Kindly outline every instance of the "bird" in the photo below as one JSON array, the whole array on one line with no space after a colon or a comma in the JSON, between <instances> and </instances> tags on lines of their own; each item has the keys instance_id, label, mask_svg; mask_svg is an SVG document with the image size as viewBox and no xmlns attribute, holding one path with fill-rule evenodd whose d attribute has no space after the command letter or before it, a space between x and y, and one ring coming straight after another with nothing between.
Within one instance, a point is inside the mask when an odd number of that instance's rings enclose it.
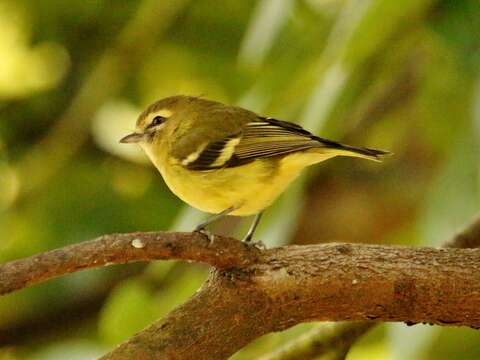
<instances>
[{"instance_id":1,"label":"bird","mask_svg":"<svg viewBox=\"0 0 480 360\"><path fill-rule=\"evenodd\" d=\"M120 143L135 143L140 145L162 176L169 189L177 196L191 206L212 215L196 227L195 231L205 233L213 240L213 235L207 230L207 226L227 215L246 216L255 216L243 240L250 243L263 213L286 188L293 181L297 178L304 168L336 156L347 156L379 161L390 152L370 148L350 146L316 136L295 123L262 116L241 107L228 105L200 97L181 95L162 98L149 106L137 117L136 131L121 138Z\"/></svg>"}]
</instances>

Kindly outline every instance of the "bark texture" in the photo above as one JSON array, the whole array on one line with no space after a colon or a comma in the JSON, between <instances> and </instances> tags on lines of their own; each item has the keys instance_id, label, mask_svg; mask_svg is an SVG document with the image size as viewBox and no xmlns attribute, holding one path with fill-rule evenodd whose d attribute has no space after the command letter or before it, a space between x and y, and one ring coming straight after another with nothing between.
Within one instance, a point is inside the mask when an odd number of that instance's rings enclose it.
<instances>
[{"instance_id":1,"label":"bark texture","mask_svg":"<svg viewBox=\"0 0 480 360\"><path fill-rule=\"evenodd\" d=\"M213 244L207 237L199 233L149 232L145 233L115 234L102 236L96 239L68 246L4 264L0 264L0 296L33 284L39 283L58 276L84 269L133 262L163 259L172 259L189 260L209 264L217 268L240 267L244 266L255 261L259 251L255 248L233 239L216 237Z\"/></svg>"},{"instance_id":2,"label":"bark texture","mask_svg":"<svg viewBox=\"0 0 480 360\"><path fill-rule=\"evenodd\" d=\"M176 309L164 319L155 323L106 355L103 359L225 359L254 339L269 332L282 330L299 323L311 321L332 321L349 320L423 322L442 325L480 326L480 249L445 249L349 244L331 244L304 246L288 246L265 250L260 250L233 239L217 237L213 243L200 234L180 233L135 233L112 235L0 265L0 293L5 293L58 276L81 269L128 262L172 258L204 262L215 266L206 283L190 300Z\"/></svg>"},{"instance_id":3,"label":"bark texture","mask_svg":"<svg viewBox=\"0 0 480 360\"><path fill-rule=\"evenodd\" d=\"M135 355L145 359L225 359L250 341L264 334L285 329L301 322L316 321L362 320L420 322L442 325L462 325L480 327L480 249L445 249L393 247L364 245L330 244L310 246L289 246L265 251L256 263L241 269L222 271L214 270L208 281L192 299L172 312L168 317L148 328L111 352L103 359L128 359Z\"/></svg>"}]
</instances>

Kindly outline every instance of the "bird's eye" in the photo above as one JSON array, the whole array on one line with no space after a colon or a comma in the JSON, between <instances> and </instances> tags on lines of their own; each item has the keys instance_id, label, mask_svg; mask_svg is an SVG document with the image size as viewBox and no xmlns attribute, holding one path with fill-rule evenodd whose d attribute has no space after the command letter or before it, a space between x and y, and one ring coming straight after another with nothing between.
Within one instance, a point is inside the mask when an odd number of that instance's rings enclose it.
<instances>
[{"instance_id":1,"label":"bird's eye","mask_svg":"<svg viewBox=\"0 0 480 360\"><path fill-rule=\"evenodd\" d=\"M158 115L154 117L150 125L151 126L157 126L165 122L166 118Z\"/></svg>"}]
</instances>

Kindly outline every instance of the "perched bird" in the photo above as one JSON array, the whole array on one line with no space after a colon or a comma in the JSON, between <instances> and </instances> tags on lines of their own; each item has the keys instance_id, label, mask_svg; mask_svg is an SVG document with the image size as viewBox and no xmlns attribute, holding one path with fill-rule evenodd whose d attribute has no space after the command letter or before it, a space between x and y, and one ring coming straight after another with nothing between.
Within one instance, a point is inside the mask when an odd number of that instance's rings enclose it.
<instances>
[{"instance_id":1,"label":"perched bird","mask_svg":"<svg viewBox=\"0 0 480 360\"><path fill-rule=\"evenodd\" d=\"M138 118L135 132L120 139L121 143L138 143L160 172L171 191L191 206L214 215L197 226L196 230L209 234L205 226L226 215L250 216L256 215L243 241L250 241L264 209L270 205L300 173L305 167L339 155L356 157L379 161L387 152L373 149L353 147L315 136L297 124L261 116L245 109L191 96L172 96L158 101L149 106Z\"/></svg>"}]
</instances>

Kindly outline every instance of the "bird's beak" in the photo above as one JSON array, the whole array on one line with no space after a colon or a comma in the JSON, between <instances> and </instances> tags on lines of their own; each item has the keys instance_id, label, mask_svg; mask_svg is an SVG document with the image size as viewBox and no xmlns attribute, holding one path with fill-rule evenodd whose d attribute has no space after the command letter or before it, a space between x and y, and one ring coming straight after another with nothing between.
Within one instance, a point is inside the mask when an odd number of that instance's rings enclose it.
<instances>
[{"instance_id":1,"label":"bird's beak","mask_svg":"<svg viewBox=\"0 0 480 360\"><path fill-rule=\"evenodd\" d=\"M119 142L122 143L137 143L145 139L145 134L141 133L132 133L122 138Z\"/></svg>"}]
</instances>

